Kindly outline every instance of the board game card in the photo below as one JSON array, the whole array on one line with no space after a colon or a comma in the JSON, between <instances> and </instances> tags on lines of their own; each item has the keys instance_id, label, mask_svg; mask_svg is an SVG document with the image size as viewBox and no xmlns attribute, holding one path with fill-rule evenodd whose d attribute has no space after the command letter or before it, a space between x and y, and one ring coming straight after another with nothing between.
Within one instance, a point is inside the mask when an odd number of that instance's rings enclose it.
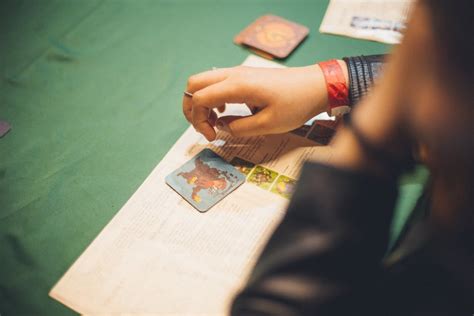
<instances>
[{"instance_id":1,"label":"board game card","mask_svg":"<svg viewBox=\"0 0 474 316\"><path fill-rule=\"evenodd\" d=\"M245 176L222 158L211 150L206 148L190 160L166 177L166 183L172 188L200 212L205 212L242 184L245 180Z\"/></svg>"},{"instance_id":2,"label":"board game card","mask_svg":"<svg viewBox=\"0 0 474 316\"><path fill-rule=\"evenodd\" d=\"M309 29L302 25L295 23L274 15L265 15L260 17L247 27L233 39L236 44L248 46L262 52L268 53L278 58L286 58L304 39L309 34Z\"/></svg>"},{"instance_id":3,"label":"board game card","mask_svg":"<svg viewBox=\"0 0 474 316\"><path fill-rule=\"evenodd\" d=\"M255 165L255 164L251 162L238 157L234 157L230 162L231 166L232 165L239 171L246 176L251 172Z\"/></svg>"},{"instance_id":4,"label":"board game card","mask_svg":"<svg viewBox=\"0 0 474 316\"><path fill-rule=\"evenodd\" d=\"M296 180L283 175L280 175L272 187L271 192L275 193L285 198L289 199L293 193L296 185Z\"/></svg>"},{"instance_id":5,"label":"board game card","mask_svg":"<svg viewBox=\"0 0 474 316\"><path fill-rule=\"evenodd\" d=\"M271 186L274 181L278 176L279 174L276 172L260 165L257 165L250 174L249 177L249 182L254 184L266 190L268 190Z\"/></svg>"}]
</instances>

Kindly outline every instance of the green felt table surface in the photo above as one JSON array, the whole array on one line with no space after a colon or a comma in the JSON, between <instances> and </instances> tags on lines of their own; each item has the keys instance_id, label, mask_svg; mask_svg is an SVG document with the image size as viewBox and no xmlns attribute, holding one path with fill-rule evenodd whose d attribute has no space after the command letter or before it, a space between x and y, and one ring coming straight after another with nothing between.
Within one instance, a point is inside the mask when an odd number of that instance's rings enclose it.
<instances>
[{"instance_id":1,"label":"green felt table surface","mask_svg":"<svg viewBox=\"0 0 474 316\"><path fill-rule=\"evenodd\" d=\"M33 1L0 1L0 119L12 123L13 129L0 140L0 315L66 315L74 313L48 297L48 291L133 193L188 126L181 113L182 94L188 75L212 68L239 65L250 52L233 44L233 36L259 16L268 13L277 14L310 27L310 36L283 64L290 66L307 65L319 60L350 55L384 53L390 48L383 44L318 33L328 1L250 1L240 0L218 1ZM397 233L420 191L423 174L403 179L401 197L392 233Z\"/></svg>"}]
</instances>

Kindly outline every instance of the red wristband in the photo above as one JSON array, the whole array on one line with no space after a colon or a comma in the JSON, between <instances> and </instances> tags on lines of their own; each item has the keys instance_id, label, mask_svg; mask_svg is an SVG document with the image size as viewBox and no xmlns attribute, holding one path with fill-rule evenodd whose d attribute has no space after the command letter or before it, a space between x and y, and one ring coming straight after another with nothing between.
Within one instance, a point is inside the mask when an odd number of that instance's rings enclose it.
<instances>
[{"instance_id":1,"label":"red wristband","mask_svg":"<svg viewBox=\"0 0 474 316\"><path fill-rule=\"evenodd\" d=\"M329 106L328 114L332 116L344 114L350 111L348 95L348 90L346 82L342 68L336 60L330 60L328 61L320 62L319 65L324 74L328 96L328 108Z\"/></svg>"}]
</instances>

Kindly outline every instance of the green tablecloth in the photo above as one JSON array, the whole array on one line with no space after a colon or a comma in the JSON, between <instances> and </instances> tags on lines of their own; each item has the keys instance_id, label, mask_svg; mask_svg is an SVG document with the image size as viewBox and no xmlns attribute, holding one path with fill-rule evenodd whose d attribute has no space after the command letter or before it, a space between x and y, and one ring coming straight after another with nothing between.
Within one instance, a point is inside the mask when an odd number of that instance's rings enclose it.
<instances>
[{"instance_id":1,"label":"green tablecloth","mask_svg":"<svg viewBox=\"0 0 474 316\"><path fill-rule=\"evenodd\" d=\"M0 140L0 315L52 315L73 313L46 295L53 285L126 201L188 126L181 113L182 92L188 75L211 68L238 65L248 56L248 51L232 43L233 36L261 14L273 13L304 24L311 29L309 38L284 63L290 66L304 65L333 57L387 52L388 46L371 42L320 34L318 30L328 1L130 1L30 1L2 1L0 11L0 120L8 120L14 128ZM405 198L400 202L403 215L397 218L394 232L398 229L420 188L417 179L409 178L405 182Z\"/></svg>"}]
</instances>

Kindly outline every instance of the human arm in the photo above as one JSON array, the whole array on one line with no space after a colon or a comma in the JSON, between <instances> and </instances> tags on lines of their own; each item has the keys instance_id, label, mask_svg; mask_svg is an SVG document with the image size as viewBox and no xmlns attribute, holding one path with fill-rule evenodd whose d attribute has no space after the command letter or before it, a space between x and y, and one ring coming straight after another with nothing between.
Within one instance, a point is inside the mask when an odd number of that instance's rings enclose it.
<instances>
[{"instance_id":1,"label":"human arm","mask_svg":"<svg viewBox=\"0 0 474 316\"><path fill-rule=\"evenodd\" d=\"M320 67L316 64L304 67L277 69L242 67L225 68L204 72L190 77L186 89L193 97L183 96L183 112L188 121L209 140L214 140L215 134L214 126L224 130L236 136L251 136L265 134L273 134L286 132L301 126L308 120L318 114L329 110L325 78ZM349 105L353 106L369 91L379 75L384 56L380 55L344 58L344 60L337 60L343 71L347 87L349 86ZM227 103L245 103L253 110L254 114L245 118L228 116L218 119L215 110L223 107Z\"/></svg>"}]
</instances>

